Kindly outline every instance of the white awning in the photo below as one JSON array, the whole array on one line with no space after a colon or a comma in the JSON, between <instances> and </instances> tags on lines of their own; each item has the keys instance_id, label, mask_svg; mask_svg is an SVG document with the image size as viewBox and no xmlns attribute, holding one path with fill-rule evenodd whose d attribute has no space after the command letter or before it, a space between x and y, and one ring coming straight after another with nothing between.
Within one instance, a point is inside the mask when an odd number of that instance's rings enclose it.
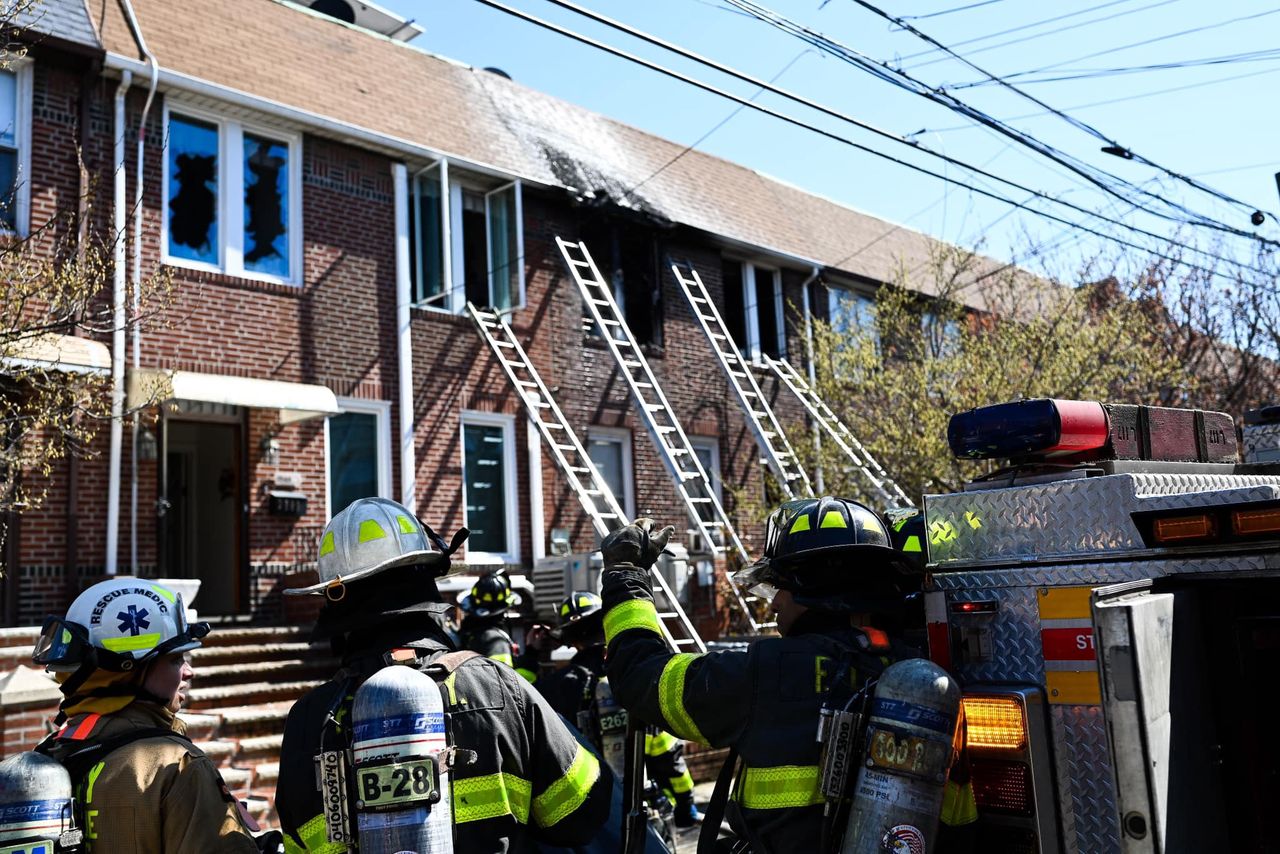
<instances>
[{"instance_id":1,"label":"white awning","mask_svg":"<svg viewBox=\"0 0 1280 854\"><path fill-rule=\"evenodd\" d=\"M15 343L10 353L2 361L5 366L20 368L52 370L74 373L86 373L103 374L109 373L111 365L110 351L106 345L96 340L76 336L48 333Z\"/></svg>"},{"instance_id":2,"label":"white awning","mask_svg":"<svg viewBox=\"0 0 1280 854\"><path fill-rule=\"evenodd\" d=\"M282 425L340 413L335 394L325 386L174 370L142 369L130 373L128 401L130 407L166 400L185 400L264 409L279 409Z\"/></svg>"}]
</instances>

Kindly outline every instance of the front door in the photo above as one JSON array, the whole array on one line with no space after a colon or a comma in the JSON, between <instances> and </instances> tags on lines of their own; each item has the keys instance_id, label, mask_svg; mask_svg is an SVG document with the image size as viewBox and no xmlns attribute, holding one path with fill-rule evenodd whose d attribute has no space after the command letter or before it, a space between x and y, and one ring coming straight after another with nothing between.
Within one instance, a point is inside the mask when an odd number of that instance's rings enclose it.
<instances>
[{"instance_id":1,"label":"front door","mask_svg":"<svg viewBox=\"0 0 1280 854\"><path fill-rule=\"evenodd\" d=\"M236 614L240 609L241 572L239 564L240 510L242 503L239 452L239 428L237 424L170 420L167 426L165 491L168 507L164 517L162 572L166 577L201 579L201 585L194 607L201 613L215 615Z\"/></svg>"}]
</instances>

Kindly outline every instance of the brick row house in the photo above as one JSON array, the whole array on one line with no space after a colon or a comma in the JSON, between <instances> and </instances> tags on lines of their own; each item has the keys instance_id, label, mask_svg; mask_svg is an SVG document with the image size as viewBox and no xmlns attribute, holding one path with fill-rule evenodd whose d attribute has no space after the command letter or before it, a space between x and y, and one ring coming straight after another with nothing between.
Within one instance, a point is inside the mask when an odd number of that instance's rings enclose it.
<instances>
[{"instance_id":1,"label":"brick row house","mask_svg":"<svg viewBox=\"0 0 1280 854\"><path fill-rule=\"evenodd\" d=\"M467 67L408 45L419 28L363 4L331 4L348 22L279 0L46 0L26 59L0 74L0 164L17 187L6 225L25 234L92 194L87 217L105 240L140 217L140 240L115 255L118 276L169 275L173 290L161 314L140 324L136 367L128 340L124 381L130 405L144 403L137 431L126 419L117 450L104 426L88 457L59 464L45 503L17 519L6 551L5 624L31 625L107 572L200 580L200 613L278 621L280 586L306 570L325 519L355 498L376 493L406 502L437 530L472 529L465 561L526 571L556 543L588 552L596 534L464 307L468 301L501 309L625 509L688 527L687 517L607 347L584 322L582 299L557 250L555 237L586 241L750 551L759 545L763 520L738 511L741 495L764 495L766 474L747 422L669 268L673 259L693 263L746 354L782 356L805 369L807 319L864 323L871 296L901 262L918 263L931 252L929 238L525 87L498 72ZM762 372L762 385L784 424L804 421L799 403ZM81 342L85 362L109 371L112 340ZM711 615L717 603L710 593L697 602Z\"/></svg>"}]
</instances>

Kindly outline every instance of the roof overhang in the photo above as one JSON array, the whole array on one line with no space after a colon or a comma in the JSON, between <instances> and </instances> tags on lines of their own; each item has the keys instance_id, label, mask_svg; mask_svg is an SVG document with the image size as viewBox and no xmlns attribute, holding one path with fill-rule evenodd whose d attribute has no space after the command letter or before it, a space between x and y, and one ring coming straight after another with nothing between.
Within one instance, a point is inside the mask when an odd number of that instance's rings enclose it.
<instances>
[{"instance_id":1,"label":"roof overhang","mask_svg":"<svg viewBox=\"0 0 1280 854\"><path fill-rule=\"evenodd\" d=\"M48 333L15 343L7 356L0 360L0 364L9 368L58 371L67 373L108 374L111 366L111 355L107 346L95 340L76 336Z\"/></svg>"},{"instance_id":2,"label":"roof overhang","mask_svg":"<svg viewBox=\"0 0 1280 854\"><path fill-rule=\"evenodd\" d=\"M334 393L326 386L164 369L141 369L130 372L127 402L131 408L167 400L185 400L262 409L279 409L281 423L286 424L339 414L340 410Z\"/></svg>"}]
</instances>

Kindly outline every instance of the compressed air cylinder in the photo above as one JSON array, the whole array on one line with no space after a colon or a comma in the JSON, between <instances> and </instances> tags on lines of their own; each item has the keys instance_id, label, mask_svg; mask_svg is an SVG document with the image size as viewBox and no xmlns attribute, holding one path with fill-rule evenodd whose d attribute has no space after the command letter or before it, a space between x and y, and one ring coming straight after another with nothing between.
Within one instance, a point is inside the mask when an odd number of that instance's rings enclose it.
<instances>
[{"instance_id":1,"label":"compressed air cylinder","mask_svg":"<svg viewBox=\"0 0 1280 854\"><path fill-rule=\"evenodd\" d=\"M601 678L597 683L595 694L599 727L601 756L613 771L618 780L624 778L628 714L615 699L606 678Z\"/></svg>"},{"instance_id":2,"label":"compressed air cylinder","mask_svg":"<svg viewBox=\"0 0 1280 854\"><path fill-rule=\"evenodd\" d=\"M453 851L451 803L448 775L432 769L447 745L443 699L437 682L414 668L396 665L383 668L363 683L356 693L353 706L353 765L357 836L360 854L445 854Z\"/></svg>"},{"instance_id":3,"label":"compressed air cylinder","mask_svg":"<svg viewBox=\"0 0 1280 854\"><path fill-rule=\"evenodd\" d=\"M0 843L26 841L25 850L34 853L52 854L55 843L64 831L72 828L72 787L69 775L58 761L39 753L23 751L0 762Z\"/></svg>"},{"instance_id":4,"label":"compressed air cylinder","mask_svg":"<svg viewBox=\"0 0 1280 854\"><path fill-rule=\"evenodd\" d=\"M947 776L953 756L953 741L962 693L958 685L941 667L921 658L891 664L878 679L867 722L864 746L841 854L928 854L934 850Z\"/></svg>"}]
</instances>

